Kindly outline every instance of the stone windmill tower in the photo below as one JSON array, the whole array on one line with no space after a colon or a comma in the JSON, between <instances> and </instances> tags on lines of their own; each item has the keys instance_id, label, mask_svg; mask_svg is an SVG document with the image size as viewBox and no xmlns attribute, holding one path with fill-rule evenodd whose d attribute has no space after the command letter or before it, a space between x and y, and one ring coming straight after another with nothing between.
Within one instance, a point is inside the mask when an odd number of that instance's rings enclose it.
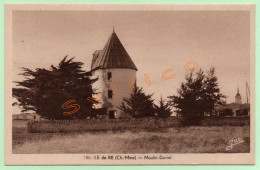
<instances>
[{"instance_id":1,"label":"stone windmill tower","mask_svg":"<svg viewBox=\"0 0 260 170\"><path fill-rule=\"evenodd\" d=\"M121 105L122 100L124 97L128 97L131 92L131 87L136 80L136 74L137 68L133 62L125 49L119 39L114 30L106 44L103 50L97 50L94 52L91 67L93 74L93 78L99 78L93 85L94 88L97 89L97 93L99 93L95 98L100 101L100 104L95 107L102 108L106 107L108 110L107 114L110 119L117 118L124 116L124 113L116 107Z\"/></svg>"}]
</instances>

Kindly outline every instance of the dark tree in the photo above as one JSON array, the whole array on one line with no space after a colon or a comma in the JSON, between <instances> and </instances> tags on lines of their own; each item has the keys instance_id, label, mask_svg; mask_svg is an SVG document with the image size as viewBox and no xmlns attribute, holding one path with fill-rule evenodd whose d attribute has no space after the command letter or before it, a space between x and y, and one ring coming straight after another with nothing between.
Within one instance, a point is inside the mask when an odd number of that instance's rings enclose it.
<instances>
[{"instance_id":1,"label":"dark tree","mask_svg":"<svg viewBox=\"0 0 260 170\"><path fill-rule=\"evenodd\" d=\"M177 90L178 94L179 95L169 96L170 101L171 105L175 107L179 113L180 112L183 116L194 115L201 115L201 112L203 112L203 100L202 96L203 88L203 84L204 74L202 70L200 70L195 74L195 78L193 71L185 76L186 82L181 84L181 87Z\"/></svg>"},{"instance_id":2,"label":"dark tree","mask_svg":"<svg viewBox=\"0 0 260 170\"><path fill-rule=\"evenodd\" d=\"M220 93L220 91L219 86L217 80L218 80L216 76L215 75L215 68L211 68L207 73L207 74L204 81L204 98L203 96L205 103L205 112L211 115L214 113L215 107L216 104L220 105L224 103L223 98L225 98L227 97Z\"/></svg>"},{"instance_id":3,"label":"dark tree","mask_svg":"<svg viewBox=\"0 0 260 170\"><path fill-rule=\"evenodd\" d=\"M155 109L155 112L158 117L162 118L166 118L170 117L172 113L170 105L170 103L165 101L166 100L163 100L162 96L161 99L159 101L159 105L154 105Z\"/></svg>"},{"instance_id":4,"label":"dark tree","mask_svg":"<svg viewBox=\"0 0 260 170\"><path fill-rule=\"evenodd\" d=\"M122 103L120 107L117 107L121 110L135 118L150 117L155 116L154 107L152 96L154 94L148 95L146 95L143 91L143 89L139 87L138 88L136 84L134 86L134 90L131 92L129 97L128 98L124 98Z\"/></svg>"},{"instance_id":5,"label":"dark tree","mask_svg":"<svg viewBox=\"0 0 260 170\"><path fill-rule=\"evenodd\" d=\"M191 124L199 124L201 118L206 114L210 114L213 112L215 104L221 104L221 98L226 97L221 94L217 83L217 79L215 75L215 69L213 68L209 70L206 76L201 69L195 73L193 72L186 74L185 78L186 82L182 83L180 88L177 91L178 95L171 96L167 97L170 99L171 106L174 106L181 115L187 118L184 123Z\"/></svg>"},{"instance_id":6,"label":"dark tree","mask_svg":"<svg viewBox=\"0 0 260 170\"><path fill-rule=\"evenodd\" d=\"M23 111L31 110L42 116L43 118L52 119L66 119L85 118L88 116L93 116L92 107L93 103L87 100L86 99L94 94L94 90L92 88L92 84L97 80L90 78L92 72L87 72L82 70L83 63L79 62L74 62L72 58L67 60L67 55L59 64L58 66L51 66L50 69L38 68L34 71L27 68L22 68L23 72L21 75L26 76L24 81L17 82L17 88L13 88L13 96L19 101L19 106L23 108ZM73 110L77 110L74 114Z\"/></svg>"}]
</instances>

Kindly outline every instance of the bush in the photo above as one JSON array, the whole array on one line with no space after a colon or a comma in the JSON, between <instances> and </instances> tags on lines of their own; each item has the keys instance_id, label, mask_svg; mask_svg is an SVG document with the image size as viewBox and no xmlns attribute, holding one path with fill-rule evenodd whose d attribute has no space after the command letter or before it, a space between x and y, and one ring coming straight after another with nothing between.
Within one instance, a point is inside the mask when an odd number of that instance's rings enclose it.
<instances>
[{"instance_id":1,"label":"bush","mask_svg":"<svg viewBox=\"0 0 260 170\"><path fill-rule=\"evenodd\" d=\"M219 116L232 116L233 114L232 109L227 108L225 109L220 111Z\"/></svg>"},{"instance_id":2,"label":"bush","mask_svg":"<svg viewBox=\"0 0 260 170\"><path fill-rule=\"evenodd\" d=\"M200 126L201 124L202 118L199 116L185 116L187 117L183 117L183 119L181 121L182 126Z\"/></svg>"},{"instance_id":3,"label":"bush","mask_svg":"<svg viewBox=\"0 0 260 170\"><path fill-rule=\"evenodd\" d=\"M153 94L148 95L143 92L143 88L137 87L136 83L135 82L133 91L129 94L129 97L127 97L123 98L123 102L121 104L118 108L124 112L135 118L154 117L155 115L155 111L152 97Z\"/></svg>"}]
</instances>

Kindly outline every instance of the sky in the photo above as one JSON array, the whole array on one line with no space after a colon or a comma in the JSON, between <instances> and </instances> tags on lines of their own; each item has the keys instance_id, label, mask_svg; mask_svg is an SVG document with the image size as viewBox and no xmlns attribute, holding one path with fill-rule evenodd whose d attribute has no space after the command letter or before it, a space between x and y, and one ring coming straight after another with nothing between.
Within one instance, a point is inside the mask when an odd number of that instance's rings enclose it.
<instances>
[{"instance_id":1,"label":"sky","mask_svg":"<svg viewBox=\"0 0 260 170\"><path fill-rule=\"evenodd\" d=\"M176 95L177 89L184 80L184 76L187 71L183 68L187 62L194 61L198 63L199 68L206 70L212 67L215 67L221 92L227 96L226 102L230 103L234 101L238 86L242 97L242 103L246 102L246 95L245 86L246 82L250 83L250 15L248 11L14 11L13 16L13 80L18 81L24 78L18 74L22 72L19 68L24 67L32 69L41 68L50 68L51 64L56 65L66 56L75 57L75 61L80 61L84 63L84 70L90 70L93 51L103 49L114 28L117 35L128 53L138 69L137 74L137 84L144 88L145 92L150 94L154 92L153 99L158 100L161 95L164 99L171 95ZM176 75L173 79L165 80L162 77L162 72L167 69L172 69ZM150 87L146 83L144 73L148 73L151 83Z\"/></svg>"}]
</instances>

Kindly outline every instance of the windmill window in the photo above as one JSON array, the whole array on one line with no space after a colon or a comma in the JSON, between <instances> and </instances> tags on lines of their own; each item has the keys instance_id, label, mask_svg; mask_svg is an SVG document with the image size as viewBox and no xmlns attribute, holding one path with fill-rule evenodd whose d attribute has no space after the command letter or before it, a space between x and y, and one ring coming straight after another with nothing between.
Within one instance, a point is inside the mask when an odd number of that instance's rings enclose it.
<instances>
[{"instance_id":1,"label":"windmill window","mask_svg":"<svg viewBox=\"0 0 260 170\"><path fill-rule=\"evenodd\" d=\"M108 90L108 98L112 98L113 95L113 91L112 90Z\"/></svg>"},{"instance_id":2,"label":"windmill window","mask_svg":"<svg viewBox=\"0 0 260 170\"><path fill-rule=\"evenodd\" d=\"M107 76L108 74L108 80L111 80L112 78L112 73L110 72L108 72Z\"/></svg>"}]
</instances>

